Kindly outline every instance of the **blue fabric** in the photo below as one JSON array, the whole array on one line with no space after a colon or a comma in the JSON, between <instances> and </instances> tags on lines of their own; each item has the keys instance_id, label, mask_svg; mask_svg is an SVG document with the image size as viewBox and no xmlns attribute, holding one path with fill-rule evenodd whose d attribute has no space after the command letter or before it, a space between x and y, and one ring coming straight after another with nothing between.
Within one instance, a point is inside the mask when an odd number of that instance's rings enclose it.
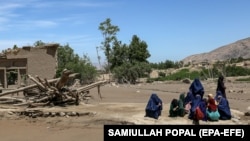
<instances>
[{"instance_id":1,"label":"blue fabric","mask_svg":"<svg viewBox=\"0 0 250 141\"><path fill-rule=\"evenodd\" d=\"M190 91L188 92L187 93L187 94L184 100L184 104L186 105L187 103L192 102L195 98L195 97L191 91Z\"/></svg>"},{"instance_id":2,"label":"blue fabric","mask_svg":"<svg viewBox=\"0 0 250 141\"><path fill-rule=\"evenodd\" d=\"M199 107L204 115L204 118L201 120L205 121L207 120L206 111L207 106L206 108L206 102L203 100L199 94L198 93L192 101L191 104L191 109L188 117L189 119L193 119L194 121L195 117L194 118L195 114L195 111L197 107Z\"/></svg>"},{"instance_id":3,"label":"blue fabric","mask_svg":"<svg viewBox=\"0 0 250 141\"><path fill-rule=\"evenodd\" d=\"M207 121L207 117L206 110L207 112L207 107L205 99L202 99L199 105L200 108L204 115L204 118L201 120L206 121Z\"/></svg>"},{"instance_id":4,"label":"blue fabric","mask_svg":"<svg viewBox=\"0 0 250 141\"><path fill-rule=\"evenodd\" d=\"M198 78L195 78L191 85L190 85L189 89L192 93L194 96L198 94L201 96L201 100L203 98L204 92L204 88L202 84Z\"/></svg>"},{"instance_id":5,"label":"blue fabric","mask_svg":"<svg viewBox=\"0 0 250 141\"><path fill-rule=\"evenodd\" d=\"M209 120L214 121L218 121L220 117L220 112L219 114L218 110L214 111L211 111L207 110L207 116Z\"/></svg>"},{"instance_id":6,"label":"blue fabric","mask_svg":"<svg viewBox=\"0 0 250 141\"><path fill-rule=\"evenodd\" d=\"M145 116L147 117L151 117L157 119L158 119L158 118L161 114L162 108L163 110L163 105L162 101L158 96L158 95L154 93L152 94L151 94L150 98L146 106L145 110L146 114ZM162 105L159 105L160 104Z\"/></svg>"},{"instance_id":7,"label":"blue fabric","mask_svg":"<svg viewBox=\"0 0 250 141\"><path fill-rule=\"evenodd\" d=\"M220 119L223 120L227 120L231 119L232 115L231 117L231 113L230 108L228 100L224 97L223 96L222 92L221 91L217 91L216 94L215 99L218 103L218 111L220 114ZM219 97L220 96L222 97Z\"/></svg>"},{"instance_id":8,"label":"blue fabric","mask_svg":"<svg viewBox=\"0 0 250 141\"><path fill-rule=\"evenodd\" d=\"M194 119L194 115L195 113L196 107L198 107L201 101L201 96L200 95L196 95L192 101L191 103L191 107L189 115L189 119Z\"/></svg>"}]
</instances>

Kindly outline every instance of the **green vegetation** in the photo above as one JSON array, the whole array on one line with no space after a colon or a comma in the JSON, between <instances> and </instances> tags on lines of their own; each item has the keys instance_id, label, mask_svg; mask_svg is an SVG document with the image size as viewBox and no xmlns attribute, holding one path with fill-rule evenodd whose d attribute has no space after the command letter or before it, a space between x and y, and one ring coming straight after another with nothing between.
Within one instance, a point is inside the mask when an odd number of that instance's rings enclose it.
<instances>
[{"instance_id":1,"label":"green vegetation","mask_svg":"<svg viewBox=\"0 0 250 141\"><path fill-rule=\"evenodd\" d=\"M105 53L108 64L108 72L111 72L115 78L119 83L128 83L135 84L137 79L143 77L148 76L151 71L150 63L146 60L150 57L150 54L147 49L147 47L148 47L146 42L141 40L140 39L137 35L133 35L130 44L124 44L120 41L117 39L116 35L119 30L118 26L115 26L111 24L111 20L109 18L100 24L99 29L102 33L104 37L104 40L101 44L103 49Z\"/></svg>"},{"instance_id":2,"label":"green vegetation","mask_svg":"<svg viewBox=\"0 0 250 141\"><path fill-rule=\"evenodd\" d=\"M199 78L202 80L208 79L211 78L218 78L220 74L221 75L225 75L225 73L227 77L242 76L246 76L250 75L250 69L233 65L231 66L222 66L225 68L218 68L214 67L210 69L204 69L206 68L201 69L198 71L191 71L188 69L182 69L173 74L165 75L162 72L160 73L158 78L150 78L146 81L148 82L159 81L163 81L170 80L177 81L182 80L188 78L192 80L195 78ZM237 79L237 81L250 81L250 78L245 78L243 79Z\"/></svg>"},{"instance_id":3,"label":"green vegetation","mask_svg":"<svg viewBox=\"0 0 250 141\"><path fill-rule=\"evenodd\" d=\"M75 54L73 49L67 44L63 46L61 45L60 45L57 51L58 51L57 56L58 63L58 67L56 72L56 76L57 78L60 77L63 70L66 69L70 70L75 73L79 73L79 74L76 78L80 79L81 81L81 83L89 83L95 81L95 79L97 75L97 71L95 67L95 66L92 65L90 60L88 56L87 55L83 55L81 58L79 55ZM43 45L47 44L41 41L38 41L34 43L34 46L37 46Z\"/></svg>"},{"instance_id":4,"label":"green vegetation","mask_svg":"<svg viewBox=\"0 0 250 141\"><path fill-rule=\"evenodd\" d=\"M237 81L249 81L250 83L250 77L246 78L241 78L235 80Z\"/></svg>"},{"instance_id":5,"label":"green vegetation","mask_svg":"<svg viewBox=\"0 0 250 141\"><path fill-rule=\"evenodd\" d=\"M165 81L170 80L177 81L187 78L192 79L201 77L200 76L200 72L196 71L189 71L189 69L181 69L181 70L175 73L165 76L161 76L157 78L153 79L149 79L148 82L153 81Z\"/></svg>"},{"instance_id":6,"label":"green vegetation","mask_svg":"<svg viewBox=\"0 0 250 141\"><path fill-rule=\"evenodd\" d=\"M170 60L166 60L165 62L154 63L150 63L150 66L154 69L162 70L172 68L177 68L175 69L180 68L183 66L183 62L181 61L177 61L175 62Z\"/></svg>"}]
</instances>

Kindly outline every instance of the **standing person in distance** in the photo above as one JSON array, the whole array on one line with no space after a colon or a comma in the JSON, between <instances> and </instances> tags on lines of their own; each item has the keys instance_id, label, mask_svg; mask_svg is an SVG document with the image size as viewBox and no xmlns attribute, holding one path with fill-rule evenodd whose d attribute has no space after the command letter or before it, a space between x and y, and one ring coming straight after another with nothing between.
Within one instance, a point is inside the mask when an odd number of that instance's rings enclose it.
<instances>
[{"instance_id":1,"label":"standing person in distance","mask_svg":"<svg viewBox=\"0 0 250 141\"><path fill-rule=\"evenodd\" d=\"M224 83L224 76L222 75L220 76L219 76L217 84L217 88L216 91L220 91L221 92L223 97L226 98L227 98L226 95L226 90L225 92L226 88L226 87Z\"/></svg>"}]
</instances>

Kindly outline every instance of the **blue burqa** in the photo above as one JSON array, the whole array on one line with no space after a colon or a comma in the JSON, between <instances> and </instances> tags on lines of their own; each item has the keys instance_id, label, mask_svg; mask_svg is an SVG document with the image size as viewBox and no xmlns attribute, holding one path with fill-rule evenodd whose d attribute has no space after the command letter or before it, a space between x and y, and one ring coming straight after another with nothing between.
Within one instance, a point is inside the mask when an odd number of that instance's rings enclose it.
<instances>
[{"instance_id":1,"label":"blue burqa","mask_svg":"<svg viewBox=\"0 0 250 141\"><path fill-rule=\"evenodd\" d=\"M197 107L199 107L204 115L204 118L202 120L206 121L207 120L206 113L206 104L204 100L203 100L199 94L196 94L196 95L192 101L191 104L191 108L188 118L191 119L195 119L195 111Z\"/></svg>"},{"instance_id":2,"label":"blue burqa","mask_svg":"<svg viewBox=\"0 0 250 141\"><path fill-rule=\"evenodd\" d=\"M232 116L231 113L229 104L228 100L224 97L223 96L222 92L221 91L217 91L216 94L215 99L218 103L218 111L220 114L220 119L223 120L230 120Z\"/></svg>"},{"instance_id":3,"label":"blue burqa","mask_svg":"<svg viewBox=\"0 0 250 141\"><path fill-rule=\"evenodd\" d=\"M157 94L153 93L154 94L151 94L150 98L146 106L145 113L146 111L146 115L144 116L149 117L151 117L157 119L158 119L158 118L161 114L161 112L163 108L162 109L163 105L162 100L159 98Z\"/></svg>"},{"instance_id":4,"label":"blue burqa","mask_svg":"<svg viewBox=\"0 0 250 141\"><path fill-rule=\"evenodd\" d=\"M195 97L191 91L188 91L186 97L185 95L184 103L185 105L190 102L192 102L195 98Z\"/></svg>"},{"instance_id":5,"label":"blue burqa","mask_svg":"<svg viewBox=\"0 0 250 141\"><path fill-rule=\"evenodd\" d=\"M191 85L190 85L189 90L189 92L190 90L195 97L198 93L201 97L202 100L204 93L204 88L202 84L198 78L195 78Z\"/></svg>"}]
</instances>

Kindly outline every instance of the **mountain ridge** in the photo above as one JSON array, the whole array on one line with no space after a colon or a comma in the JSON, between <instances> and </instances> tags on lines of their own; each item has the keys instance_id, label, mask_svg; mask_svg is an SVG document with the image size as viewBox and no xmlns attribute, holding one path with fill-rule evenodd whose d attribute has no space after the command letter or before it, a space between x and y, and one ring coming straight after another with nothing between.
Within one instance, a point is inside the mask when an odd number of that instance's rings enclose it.
<instances>
[{"instance_id":1,"label":"mountain ridge","mask_svg":"<svg viewBox=\"0 0 250 141\"><path fill-rule=\"evenodd\" d=\"M235 41L235 42L224 45L213 50L209 52L191 55L181 60L184 64L193 63L197 63L206 61L208 62L219 61L223 61L234 58L238 58L241 57L245 59L250 58L250 37L243 39Z\"/></svg>"}]
</instances>

